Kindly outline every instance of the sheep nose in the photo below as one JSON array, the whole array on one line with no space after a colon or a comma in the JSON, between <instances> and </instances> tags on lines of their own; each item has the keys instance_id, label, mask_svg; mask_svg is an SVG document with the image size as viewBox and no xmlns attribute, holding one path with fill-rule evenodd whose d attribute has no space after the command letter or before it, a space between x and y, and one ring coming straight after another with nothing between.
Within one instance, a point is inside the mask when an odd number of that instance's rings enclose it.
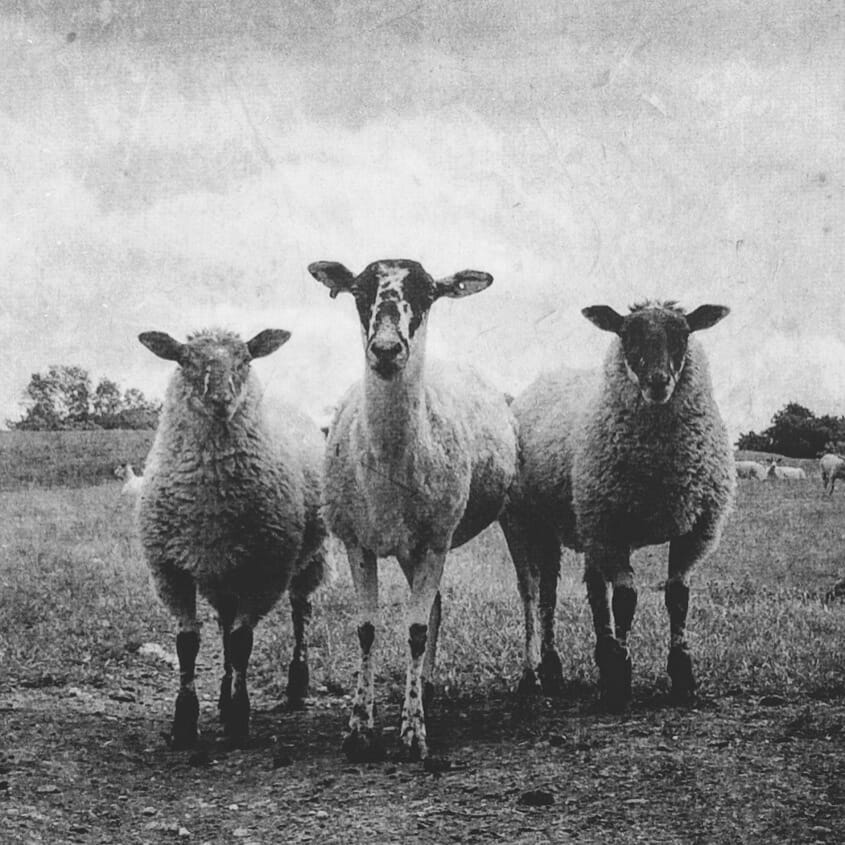
<instances>
[{"instance_id":1,"label":"sheep nose","mask_svg":"<svg viewBox=\"0 0 845 845\"><path fill-rule=\"evenodd\" d=\"M380 363L389 363L398 357L401 353L403 349L401 342L397 341L388 341L386 342L373 342L371 346L371 350Z\"/></svg>"},{"instance_id":2,"label":"sheep nose","mask_svg":"<svg viewBox=\"0 0 845 845\"><path fill-rule=\"evenodd\" d=\"M670 382L669 374L659 370L658 372L652 373L649 379L649 385L653 391L664 391L668 386Z\"/></svg>"}]
</instances>

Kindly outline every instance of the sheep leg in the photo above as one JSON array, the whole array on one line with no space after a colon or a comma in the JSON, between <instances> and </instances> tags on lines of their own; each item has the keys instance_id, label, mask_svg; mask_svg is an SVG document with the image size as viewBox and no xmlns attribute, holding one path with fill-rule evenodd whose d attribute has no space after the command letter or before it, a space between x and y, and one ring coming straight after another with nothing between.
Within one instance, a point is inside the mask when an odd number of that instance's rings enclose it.
<instances>
[{"instance_id":1,"label":"sheep leg","mask_svg":"<svg viewBox=\"0 0 845 845\"><path fill-rule=\"evenodd\" d=\"M175 704L174 716L168 743L173 750L189 749L196 743L199 708L195 687L195 666L200 640L200 626L196 617L196 586L192 576L174 567L166 565L154 570L157 592L169 611L177 618L179 627L176 639L176 646L180 675L180 685Z\"/></svg>"},{"instance_id":2,"label":"sheep leg","mask_svg":"<svg viewBox=\"0 0 845 845\"><path fill-rule=\"evenodd\" d=\"M424 712L429 709L434 697L434 685L432 680L434 673L438 640L442 613L442 602L441 595L438 589L433 602L429 618L428 636L422 670L423 691L422 696Z\"/></svg>"},{"instance_id":3,"label":"sheep leg","mask_svg":"<svg viewBox=\"0 0 845 845\"><path fill-rule=\"evenodd\" d=\"M670 646L667 669L671 681L673 697L681 701L688 701L694 699L695 683L691 657L686 639L686 624L689 602L689 572L697 560L704 556L711 543L705 532L695 532L674 539L670 542L668 576L665 587L665 604L668 612L670 624Z\"/></svg>"},{"instance_id":4,"label":"sheep leg","mask_svg":"<svg viewBox=\"0 0 845 845\"><path fill-rule=\"evenodd\" d=\"M325 559L322 549L313 556L307 566L292 578L289 595L294 635L294 650L288 673L288 682L286 692L289 706L293 708L301 707L308 693L310 678L308 663L307 633L312 617L312 607L309 597L323 580L325 568Z\"/></svg>"},{"instance_id":5,"label":"sheep leg","mask_svg":"<svg viewBox=\"0 0 845 845\"><path fill-rule=\"evenodd\" d=\"M439 587L447 552L428 549L420 558L399 561L411 585L411 595L406 618L409 635L410 658L407 666L405 698L403 706L400 736L410 760L425 759L428 755L424 707L422 699L422 668L429 638L428 626Z\"/></svg>"},{"instance_id":6,"label":"sheep leg","mask_svg":"<svg viewBox=\"0 0 845 845\"><path fill-rule=\"evenodd\" d=\"M610 711L617 712L624 710L631 700L631 660L627 642L627 638L636 605L636 592L633 587L628 550L603 548L587 550L585 557L585 579L589 601L591 606L596 637L595 659L599 670L599 684L601 700ZM613 600L612 607L608 587L613 583ZM617 631L623 634L624 641L617 639ZM612 613L619 618L612 621Z\"/></svg>"},{"instance_id":7,"label":"sheep leg","mask_svg":"<svg viewBox=\"0 0 845 845\"><path fill-rule=\"evenodd\" d=\"M349 760L355 762L364 762L380 759L383 755L383 749L374 732L374 673L373 656L375 637L375 624L378 614L378 575L376 555L370 550L355 546L347 546L347 553L358 605L359 622L357 631L361 655L356 691L349 721L349 731L343 741L343 750Z\"/></svg>"},{"instance_id":8,"label":"sheep leg","mask_svg":"<svg viewBox=\"0 0 845 845\"><path fill-rule=\"evenodd\" d=\"M218 622L221 634L223 650L224 673L221 679L220 692L218 703L219 719L225 724L227 718L226 713L231 701L232 674L231 653L231 631L235 616L236 605L232 597L219 597L214 603L218 610Z\"/></svg>"},{"instance_id":9,"label":"sheep leg","mask_svg":"<svg viewBox=\"0 0 845 845\"><path fill-rule=\"evenodd\" d=\"M554 646L554 610L556 587L556 572L551 597L546 593L545 609L551 604L551 612L543 615L543 658L549 662L549 672L545 673L541 661L539 611L543 586L548 590L548 581L544 586L537 567L542 572L548 563L543 552L555 548L559 568L560 549L554 537L551 544L541 542L543 528L534 521L529 522L516 518L512 512L505 512L500 521L515 568L518 588L523 605L525 630L523 672L517 688L517 696L528 697L538 694L547 684L554 684L554 660L557 656ZM562 671L559 678L562 684Z\"/></svg>"},{"instance_id":10,"label":"sheep leg","mask_svg":"<svg viewBox=\"0 0 845 845\"><path fill-rule=\"evenodd\" d=\"M230 635L230 654L233 673L231 699L227 708L223 711L224 729L227 736L238 742L245 740L249 735L250 705L247 686L247 669L253 645L253 621L239 616Z\"/></svg>"}]
</instances>

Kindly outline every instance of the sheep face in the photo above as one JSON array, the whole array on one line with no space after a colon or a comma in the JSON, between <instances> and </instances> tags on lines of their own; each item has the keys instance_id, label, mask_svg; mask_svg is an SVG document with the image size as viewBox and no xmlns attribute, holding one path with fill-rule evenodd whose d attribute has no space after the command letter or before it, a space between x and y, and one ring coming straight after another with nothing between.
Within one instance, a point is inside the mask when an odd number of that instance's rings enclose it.
<instances>
[{"instance_id":1,"label":"sheep face","mask_svg":"<svg viewBox=\"0 0 845 845\"><path fill-rule=\"evenodd\" d=\"M242 341L235 333L220 331L203 331L190 336L186 343L180 343L165 333L149 332L139 335L139 340L159 357L179 363L182 382L187 392L187 401L193 410L218 420L228 421L235 415L244 397L252 359L268 355L285 343L291 335L286 331L267 329L247 342Z\"/></svg>"},{"instance_id":2,"label":"sheep face","mask_svg":"<svg viewBox=\"0 0 845 845\"><path fill-rule=\"evenodd\" d=\"M317 262L309 265L309 272L330 289L332 299L341 291L350 292L355 299L360 321L367 365L381 379L390 380L403 371L413 357L423 337L429 311L435 300L442 296L461 297L483 290L492 283L492 276L478 271L466 270L449 277L435 281L418 262L407 260L384 260L371 263L357 278L344 266L335 262Z\"/></svg>"},{"instance_id":3,"label":"sheep face","mask_svg":"<svg viewBox=\"0 0 845 845\"><path fill-rule=\"evenodd\" d=\"M619 337L628 376L639 389L643 399L648 405L663 405L670 400L684 368L690 333L713 326L730 312L725 306L703 305L687 315L672 302L662 303L646 303L633 306L630 314L624 317L608 306L593 306L582 310L583 314L600 329L616 333Z\"/></svg>"}]
</instances>

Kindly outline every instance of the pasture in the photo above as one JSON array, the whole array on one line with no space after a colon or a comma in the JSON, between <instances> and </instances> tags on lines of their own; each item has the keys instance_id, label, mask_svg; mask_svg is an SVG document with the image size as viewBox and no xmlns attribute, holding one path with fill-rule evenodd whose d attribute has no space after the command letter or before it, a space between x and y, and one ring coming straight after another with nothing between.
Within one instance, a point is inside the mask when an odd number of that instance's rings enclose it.
<instances>
[{"instance_id":1,"label":"pasture","mask_svg":"<svg viewBox=\"0 0 845 845\"><path fill-rule=\"evenodd\" d=\"M634 704L627 714L612 717L596 709L591 619L576 557L565 555L559 592L558 637L567 689L563 698L520 705L512 694L521 669L522 621L513 568L497 527L452 555L446 567L437 696L428 720L434 762L424 766L397 761L351 766L339 752L357 665L354 602L345 560L337 581L316 594L310 651L312 698L304 711L289 712L281 705L292 641L286 601L258 626L251 668L253 735L248 748L230 748L218 734L216 699L222 662L216 627L207 607L198 667L201 743L196 752L170 752L163 742L179 680L168 660L174 651L174 625L153 594L133 531L132 504L119 496L120 483L16 488L0 492L0 842L569 842L839 842L845 819L845 603L824 596L845 571L845 498L826 499L816 478L797 484L740 482L737 503L718 551L693 575L689 633L701 694L695 708L672 707L665 696L668 628L661 587L666 565L665 547L635 553L640 602L630 642L634 661ZM377 690L384 707L376 714L390 749L394 751L405 678L401 609L406 590L395 562L382 564Z\"/></svg>"}]
</instances>

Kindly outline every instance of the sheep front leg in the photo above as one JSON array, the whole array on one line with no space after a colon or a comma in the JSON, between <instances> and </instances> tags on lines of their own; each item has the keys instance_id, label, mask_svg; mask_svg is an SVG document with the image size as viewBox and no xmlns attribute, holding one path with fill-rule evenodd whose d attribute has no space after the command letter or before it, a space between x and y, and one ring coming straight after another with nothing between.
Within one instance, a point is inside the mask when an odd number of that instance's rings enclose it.
<instances>
[{"instance_id":1,"label":"sheep front leg","mask_svg":"<svg viewBox=\"0 0 845 845\"><path fill-rule=\"evenodd\" d=\"M601 698L606 707L613 712L624 710L631 700L631 659L627 641L637 602L637 595L629 562L629 550L607 547L592 547L585 552L585 579L589 601L591 606L596 637L595 659L599 669ZM613 590L612 606L608 588L612 584Z\"/></svg>"},{"instance_id":2,"label":"sheep front leg","mask_svg":"<svg viewBox=\"0 0 845 845\"><path fill-rule=\"evenodd\" d=\"M308 664L308 650L307 635L312 616L311 594L323 580L325 568L324 550L320 549L310 560L307 566L293 577L289 590L289 598L291 609L294 638L294 650L288 673L288 682L286 691L289 707L300 708L308 694L310 679Z\"/></svg>"},{"instance_id":3,"label":"sheep front leg","mask_svg":"<svg viewBox=\"0 0 845 845\"><path fill-rule=\"evenodd\" d=\"M383 754L383 749L374 732L374 674L373 655L375 639L375 625L378 613L378 575L376 555L370 550L355 546L347 546L347 553L358 605L359 622L357 631L361 655L356 691L349 723L349 731L343 741L343 750L349 760L355 762L365 762L379 759Z\"/></svg>"},{"instance_id":4,"label":"sheep front leg","mask_svg":"<svg viewBox=\"0 0 845 845\"><path fill-rule=\"evenodd\" d=\"M446 551L426 550L419 560L399 561L411 586L411 595L406 619L409 635L410 656L406 676L406 686L400 733L401 739L411 760L425 759L428 755L424 708L422 697L422 671L429 638L429 623L444 567ZM432 638L437 634L432 630Z\"/></svg>"},{"instance_id":5,"label":"sheep front leg","mask_svg":"<svg viewBox=\"0 0 845 845\"><path fill-rule=\"evenodd\" d=\"M156 588L162 601L177 620L179 628L176 638L176 646L180 675L180 685L175 704L174 716L168 743L173 750L181 750L193 747L197 741L199 705L195 689L195 666L200 640L200 626L196 617L196 584L190 575L168 564L153 569Z\"/></svg>"}]
</instances>

